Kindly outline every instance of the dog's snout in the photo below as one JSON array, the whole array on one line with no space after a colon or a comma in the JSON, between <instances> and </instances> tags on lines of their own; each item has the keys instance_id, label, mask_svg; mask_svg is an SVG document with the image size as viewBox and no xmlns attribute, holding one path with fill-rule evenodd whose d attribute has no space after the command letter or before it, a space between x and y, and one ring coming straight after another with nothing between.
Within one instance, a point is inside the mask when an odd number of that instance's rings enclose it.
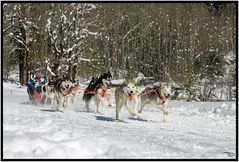
<instances>
[{"instance_id":1,"label":"dog's snout","mask_svg":"<svg viewBox=\"0 0 239 162\"><path fill-rule=\"evenodd\" d=\"M134 91L130 91L131 95L133 92Z\"/></svg>"},{"instance_id":2,"label":"dog's snout","mask_svg":"<svg viewBox=\"0 0 239 162\"><path fill-rule=\"evenodd\" d=\"M170 94L169 94L164 95L168 98L169 96L170 98Z\"/></svg>"}]
</instances>

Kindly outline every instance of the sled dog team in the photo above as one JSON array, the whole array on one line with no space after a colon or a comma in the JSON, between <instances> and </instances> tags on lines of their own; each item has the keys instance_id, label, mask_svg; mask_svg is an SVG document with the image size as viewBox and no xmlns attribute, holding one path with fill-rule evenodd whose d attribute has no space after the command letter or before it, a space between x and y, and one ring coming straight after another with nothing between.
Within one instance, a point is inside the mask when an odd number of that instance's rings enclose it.
<instances>
[{"instance_id":1,"label":"sled dog team","mask_svg":"<svg viewBox=\"0 0 239 162\"><path fill-rule=\"evenodd\" d=\"M131 80L125 80L122 84L118 86L114 86L111 82L112 75L108 72L103 74L98 78L93 77L88 86L83 90L80 88L79 81L71 81L66 78L60 78L55 81L54 82L50 80L42 86L39 92L40 97L43 101L43 104L47 103L50 100L51 105L62 106L65 108L71 103L76 103L76 97L79 92L83 91L83 98L87 112L91 111L90 110L90 104L92 100L96 104L97 112L99 112L100 102L104 105L112 106L110 98L113 90L115 90L116 116L116 120L119 120L119 113L124 106L129 112L132 116L137 118L138 114L142 112L145 105L150 103L155 104L159 106L163 113L163 121L167 121L168 111L167 105L171 92L171 83L159 83L151 87L145 88L140 94L137 90L136 83L133 79ZM31 92L28 87L28 92L30 100L37 98L36 93ZM129 102L133 101L133 108L134 109L130 108ZM139 103L139 98L141 98L141 105L138 111ZM107 99L107 104L105 100L105 99Z\"/></svg>"}]
</instances>

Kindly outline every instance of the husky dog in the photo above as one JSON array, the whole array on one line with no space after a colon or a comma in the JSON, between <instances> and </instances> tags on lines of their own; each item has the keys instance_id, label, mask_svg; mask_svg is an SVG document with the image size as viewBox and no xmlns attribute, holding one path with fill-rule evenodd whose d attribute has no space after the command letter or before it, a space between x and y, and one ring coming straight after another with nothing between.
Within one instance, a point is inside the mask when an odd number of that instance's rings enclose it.
<instances>
[{"instance_id":1,"label":"husky dog","mask_svg":"<svg viewBox=\"0 0 239 162\"><path fill-rule=\"evenodd\" d=\"M138 92L136 90L136 85L135 81L131 80L127 80L117 88L116 87L115 93L116 111L116 119L117 121L119 117L119 113L123 106L125 106L129 112L132 116L137 117L138 111ZM132 100L134 100L134 111L131 110L129 106L129 102Z\"/></svg>"},{"instance_id":2,"label":"husky dog","mask_svg":"<svg viewBox=\"0 0 239 162\"><path fill-rule=\"evenodd\" d=\"M54 81L49 80L46 84L42 85L41 90L41 98L45 99L44 100L44 104L48 103L49 98L52 106L53 105L54 97Z\"/></svg>"},{"instance_id":3,"label":"husky dog","mask_svg":"<svg viewBox=\"0 0 239 162\"><path fill-rule=\"evenodd\" d=\"M148 87L144 89L144 90L141 94L141 107L139 111L140 114L142 112L145 105L147 104L154 103L152 104L162 105L162 109L161 109L163 113L163 121L166 121L166 118L168 114L168 110L167 106L168 102L168 98L170 97L171 93L171 84L167 83L159 83L158 85L154 85L154 87L152 88Z\"/></svg>"},{"instance_id":4,"label":"husky dog","mask_svg":"<svg viewBox=\"0 0 239 162\"><path fill-rule=\"evenodd\" d=\"M70 90L70 92L69 96L71 100L71 104L75 104L76 102L76 97L79 92L79 88L80 84L79 86L79 80L73 80L72 83Z\"/></svg>"},{"instance_id":5,"label":"husky dog","mask_svg":"<svg viewBox=\"0 0 239 162\"><path fill-rule=\"evenodd\" d=\"M71 92L71 88L72 84L70 80L67 78L60 78L58 79L57 79L54 85L54 104L58 105L56 106L62 106L62 104L65 109L68 105L68 97Z\"/></svg>"},{"instance_id":6,"label":"husky dog","mask_svg":"<svg viewBox=\"0 0 239 162\"><path fill-rule=\"evenodd\" d=\"M106 72L108 73L104 73L97 79L96 79L93 77L87 88L85 90L83 96L83 100L85 101L87 112L89 112L89 107L90 101L94 98L96 106L97 106L97 113L99 113L99 108L100 102L104 103L104 105L106 105L104 99L107 95L107 89L110 85L111 83L111 79L112 77L110 71Z\"/></svg>"}]
</instances>

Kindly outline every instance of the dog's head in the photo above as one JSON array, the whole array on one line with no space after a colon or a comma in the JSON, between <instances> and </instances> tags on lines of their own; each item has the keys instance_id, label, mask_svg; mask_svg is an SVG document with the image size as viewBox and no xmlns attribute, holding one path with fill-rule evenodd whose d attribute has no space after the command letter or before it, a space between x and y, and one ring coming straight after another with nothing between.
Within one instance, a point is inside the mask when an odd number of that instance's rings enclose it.
<instances>
[{"instance_id":1,"label":"dog's head","mask_svg":"<svg viewBox=\"0 0 239 162\"><path fill-rule=\"evenodd\" d=\"M111 84L111 79L109 78L104 78L106 79L102 79L102 82L104 86L110 86Z\"/></svg>"},{"instance_id":2,"label":"dog's head","mask_svg":"<svg viewBox=\"0 0 239 162\"><path fill-rule=\"evenodd\" d=\"M64 79L63 81L62 79L62 84L61 82L62 88L67 89L68 89L72 86L72 82L68 79Z\"/></svg>"},{"instance_id":3,"label":"dog's head","mask_svg":"<svg viewBox=\"0 0 239 162\"><path fill-rule=\"evenodd\" d=\"M55 83L55 81L51 80L48 81L48 86L51 87L53 87Z\"/></svg>"},{"instance_id":4,"label":"dog's head","mask_svg":"<svg viewBox=\"0 0 239 162\"><path fill-rule=\"evenodd\" d=\"M171 84L169 83L164 83L160 82L160 83L155 84L155 86L157 90L159 93L167 98L171 96Z\"/></svg>"},{"instance_id":5,"label":"dog's head","mask_svg":"<svg viewBox=\"0 0 239 162\"><path fill-rule=\"evenodd\" d=\"M126 80L128 81L124 81L123 86L124 93L125 93L130 96L135 93L137 89L136 86L136 82L133 80Z\"/></svg>"},{"instance_id":6,"label":"dog's head","mask_svg":"<svg viewBox=\"0 0 239 162\"><path fill-rule=\"evenodd\" d=\"M71 83L72 81L72 86L76 87L77 85L78 87L80 83L79 80L72 80Z\"/></svg>"},{"instance_id":7,"label":"dog's head","mask_svg":"<svg viewBox=\"0 0 239 162\"><path fill-rule=\"evenodd\" d=\"M107 86L111 85L111 80L112 76L109 70L107 73L103 73L100 78L102 78L102 81L103 85Z\"/></svg>"}]
</instances>

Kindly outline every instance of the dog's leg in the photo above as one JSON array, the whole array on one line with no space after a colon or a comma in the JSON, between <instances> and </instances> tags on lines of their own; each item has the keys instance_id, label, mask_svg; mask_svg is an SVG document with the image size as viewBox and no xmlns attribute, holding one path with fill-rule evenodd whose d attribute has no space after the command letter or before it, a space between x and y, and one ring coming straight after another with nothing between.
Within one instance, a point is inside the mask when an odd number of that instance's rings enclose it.
<instances>
[{"instance_id":1,"label":"dog's leg","mask_svg":"<svg viewBox=\"0 0 239 162\"><path fill-rule=\"evenodd\" d=\"M134 102L134 116L137 117L138 113L138 94L136 94L133 96Z\"/></svg>"},{"instance_id":2,"label":"dog's leg","mask_svg":"<svg viewBox=\"0 0 239 162\"><path fill-rule=\"evenodd\" d=\"M168 119L168 114L167 101L162 105L163 118L163 122L166 122Z\"/></svg>"},{"instance_id":3,"label":"dog's leg","mask_svg":"<svg viewBox=\"0 0 239 162\"><path fill-rule=\"evenodd\" d=\"M129 112L132 116L135 116L136 115L131 109L129 106L129 100L127 100L126 107Z\"/></svg>"},{"instance_id":4,"label":"dog's leg","mask_svg":"<svg viewBox=\"0 0 239 162\"><path fill-rule=\"evenodd\" d=\"M139 112L140 113L142 113L144 107L148 101L147 100L145 97L146 96L141 96L141 106Z\"/></svg>"},{"instance_id":5,"label":"dog's leg","mask_svg":"<svg viewBox=\"0 0 239 162\"><path fill-rule=\"evenodd\" d=\"M53 99L54 107L55 105L57 110L58 110L60 105L60 100L58 95L56 91L56 94L54 96L54 101Z\"/></svg>"},{"instance_id":6,"label":"dog's leg","mask_svg":"<svg viewBox=\"0 0 239 162\"><path fill-rule=\"evenodd\" d=\"M101 103L103 103L104 106L108 105L107 104L102 96L97 94L96 97L97 98L99 99Z\"/></svg>"},{"instance_id":7,"label":"dog's leg","mask_svg":"<svg viewBox=\"0 0 239 162\"><path fill-rule=\"evenodd\" d=\"M66 95L64 98L64 104L65 102L64 106L65 104L64 108L66 108L68 105L68 97Z\"/></svg>"},{"instance_id":8,"label":"dog's leg","mask_svg":"<svg viewBox=\"0 0 239 162\"><path fill-rule=\"evenodd\" d=\"M70 97L71 102L70 100L70 102L73 106L74 104L74 96L72 94Z\"/></svg>"},{"instance_id":9,"label":"dog's leg","mask_svg":"<svg viewBox=\"0 0 239 162\"><path fill-rule=\"evenodd\" d=\"M69 97L65 96L63 98L63 107L66 108L68 104L68 98Z\"/></svg>"},{"instance_id":10,"label":"dog's leg","mask_svg":"<svg viewBox=\"0 0 239 162\"><path fill-rule=\"evenodd\" d=\"M117 101L116 102L116 120L120 119L119 118L119 113L123 106L123 104L121 100Z\"/></svg>"},{"instance_id":11,"label":"dog's leg","mask_svg":"<svg viewBox=\"0 0 239 162\"><path fill-rule=\"evenodd\" d=\"M52 107L54 104L54 97L50 97L50 103Z\"/></svg>"},{"instance_id":12,"label":"dog's leg","mask_svg":"<svg viewBox=\"0 0 239 162\"><path fill-rule=\"evenodd\" d=\"M66 99L66 107L70 106L69 101L69 96L67 94Z\"/></svg>"},{"instance_id":13,"label":"dog's leg","mask_svg":"<svg viewBox=\"0 0 239 162\"><path fill-rule=\"evenodd\" d=\"M107 95L108 106L111 107L112 107L112 103L110 97L110 95Z\"/></svg>"},{"instance_id":14,"label":"dog's leg","mask_svg":"<svg viewBox=\"0 0 239 162\"><path fill-rule=\"evenodd\" d=\"M108 106L111 107L112 107L111 96L110 97L111 91L111 89L109 89L105 92L107 93L106 99L107 97Z\"/></svg>"},{"instance_id":15,"label":"dog's leg","mask_svg":"<svg viewBox=\"0 0 239 162\"><path fill-rule=\"evenodd\" d=\"M59 100L60 103L61 108L63 106L64 108L64 96L61 94L59 97L60 102Z\"/></svg>"},{"instance_id":16,"label":"dog's leg","mask_svg":"<svg viewBox=\"0 0 239 162\"><path fill-rule=\"evenodd\" d=\"M76 94L73 98L74 104L76 104Z\"/></svg>"},{"instance_id":17,"label":"dog's leg","mask_svg":"<svg viewBox=\"0 0 239 162\"><path fill-rule=\"evenodd\" d=\"M89 101L85 101L85 104L86 110L89 114Z\"/></svg>"},{"instance_id":18,"label":"dog's leg","mask_svg":"<svg viewBox=\"0 0 239 162\"><path fill-rule=\"evenodd\" d=\"M74 105L76 102L76 95L72 95L72 104Z\"/></svg>"},{"instance_id":19,"label":"dog's leg","mask_svg":"<svg viewBox=\"0 0 239 162\"><path fill-rule=\"evenodd\" d=\"M69 98L70 101L69 104L74 105L74 96L72 95L70 95Z\"/></svg>"},{"instance_id":20,"label":"dog's leg","mask_svg":"<svg viewBox=\"0 0 239 162\"><path fill-rule=\"evenodd\" d=\"M63 107L66 108L66 99L67 98L63 97Z\"/></svg>"},{"instance_id":21,"label":"dog's leg","mask_svg":"<svg viewBox=\"0 0 239 162\"><path fill-rule=\"evenodd\" d=\"M101 96L102 92L102 89L98 89L96 93L95 94L95 95L100 101L104 106L107 106L107 104L103 97Z\"/></svg>"},{"instance_id":22,"label":"dog's leg","mask_svg":"<svg viewBox=\"0 0 239 162\"><path fill-rule=\"evenodd\" d=\"M57 104L57 94L55 93L53 100L53 105L56 106Z\"/></svg>"},{"instance_id":23,"label":"dog's leg","mask_svg":"<svg viewBox=\"0 0 239 162\"><path fill-rule=\"evenodd\" d=\"M60 105L60 99L59 94L57 94L56 99L56 104L58 108Z\"/></svg>"},{"instance_id":24,"label":"dog's leg","mask_svg":"<svg viewBox=\"0 0 239 162\"><path fill-rule=\"evenodd\" d=\"M99 111L100 101L96 96L95 98L95 102L97 109L96 108L97 113L101 113Z\"/></svg>"}]
</instances>

